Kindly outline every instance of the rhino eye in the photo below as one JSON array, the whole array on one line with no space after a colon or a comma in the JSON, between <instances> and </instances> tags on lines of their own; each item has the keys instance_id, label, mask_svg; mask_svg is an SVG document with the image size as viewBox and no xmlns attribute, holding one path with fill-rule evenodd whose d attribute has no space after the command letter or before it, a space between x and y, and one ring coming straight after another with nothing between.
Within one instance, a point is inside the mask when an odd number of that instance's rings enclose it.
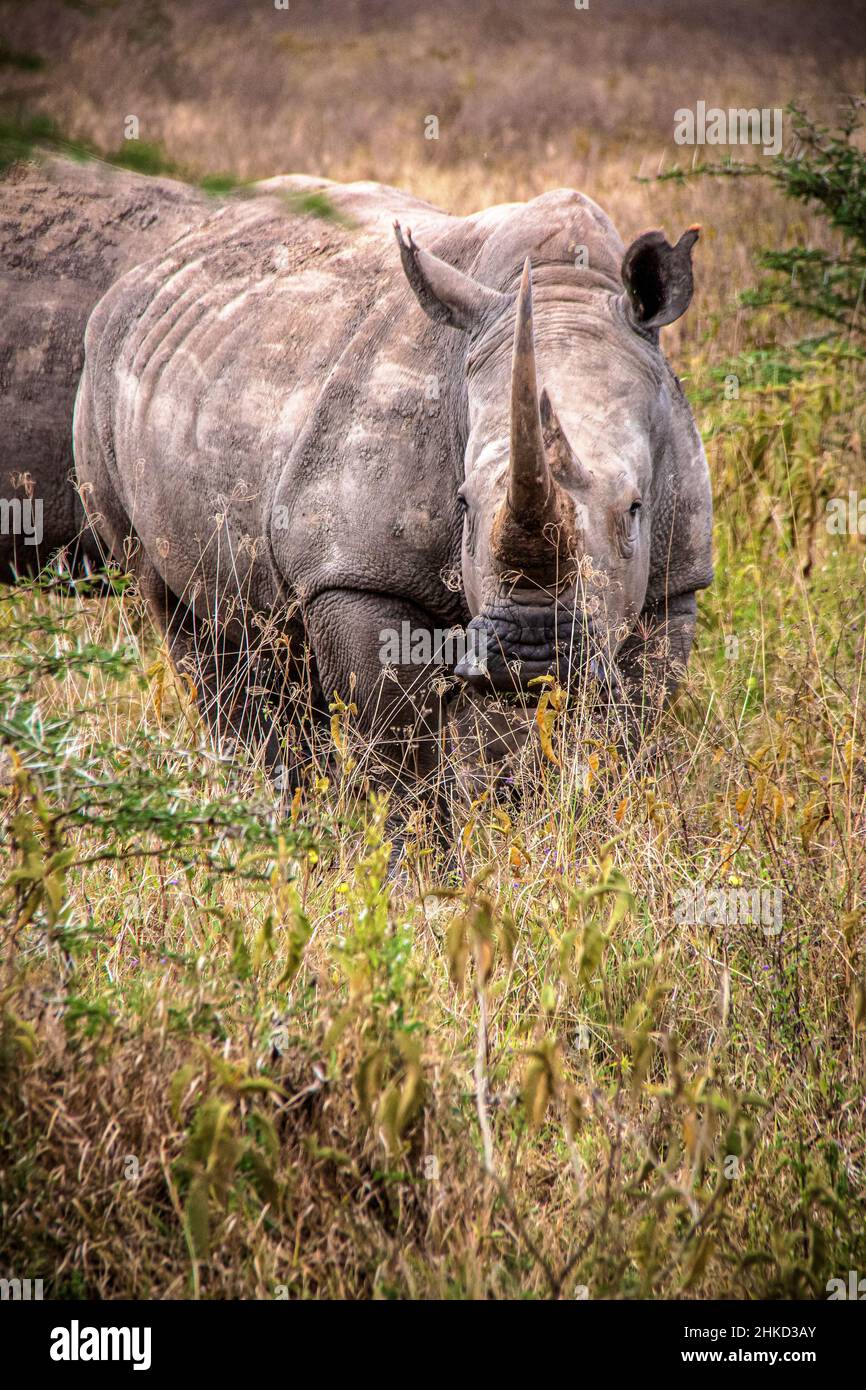
<instances>
[{"instance_id":1,"label":"rhino eye","mask_svg":"<svg viewBox=\"0 0 866 1390\"><path fill-rule=\"evenodd\" d=\"M639 516L642 506L641 499L635 499L626 511L618 513L616 520L616 530L619 548L620 552L624 559L631 559L635 553L639 532Z\"/></svg>"},{"instance_id":2,"label":"rhino eye","mask_svg":"<svg viewBox=\"0 0 866 1390\"><path fill-rule=\"evenodd\" d=\"M462 492L457 492L457 505L458 511L461 516L465 516L468 510L468 500Z\"/></svg>"}]
</instances>

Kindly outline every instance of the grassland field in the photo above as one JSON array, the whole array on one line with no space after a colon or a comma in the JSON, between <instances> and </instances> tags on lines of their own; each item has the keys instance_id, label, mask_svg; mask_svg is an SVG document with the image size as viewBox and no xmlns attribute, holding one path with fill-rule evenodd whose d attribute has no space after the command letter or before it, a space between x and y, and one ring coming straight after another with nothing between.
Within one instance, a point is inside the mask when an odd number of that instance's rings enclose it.
<instances>
[{"instance_id":1,"label":"grassland field","mask_svg":"<svg viewBox=\"0 0 866 1390\"><path fill-rule=\"evenodd\" d=\"M794 346L820 329L781 289L777 304L748 306L762 251L803 245L840 253L825 219L765 178L656 181L696 153L673 144L673 111L696 102L778 108L795 99L828 123L864 82L864 20L843 4L564 3L304 4L38 3L0 6L3 103L49 117L65 135L108 153L122 148L125 118L139 117L141 163L241 180L293 172L394 183L459 214L568 184L591 194L628 239L655 225L672 235L701 222L692 309L662 337L705 438L715 498L715 584L699 598L699 631L687 678L649 764L623 757L583 707L550 710L549 744L520 769L522 798L477 797L454 825L458 870L420 820L406 831L407 874L389 874L391 830L383 804L334 767L315 769L280 821L259 769L218 759L132 588L107 598L7 589L0 598L2 944L0 951L0 1219L3 1266L45 1279L51 1297L698 1298L824 1298L828 1279L865 1269L866 776L863 769L866 535L827 530L827 501L866 494L864 362L855 332L803 352ZM779 895L781 923L683 919L676 907L695 883L712 893L759 889ZM344 765L354 735L337 720ZM429 114L439 118L439 139L424 139Z\"/></svg>"}]
</instances>

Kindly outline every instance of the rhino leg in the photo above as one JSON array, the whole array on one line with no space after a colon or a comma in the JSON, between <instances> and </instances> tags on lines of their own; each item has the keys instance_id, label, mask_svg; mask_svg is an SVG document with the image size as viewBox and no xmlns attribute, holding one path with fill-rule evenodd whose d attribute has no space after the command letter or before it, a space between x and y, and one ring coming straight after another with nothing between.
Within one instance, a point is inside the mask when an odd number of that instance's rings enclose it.
<instances>
[{"instance_id":1,"label":"rhino leg","mask_svg":"<svg viewBox=\"0 0 866 1390\"><path fill-rule=\"evenodd\" d=\"M305 657L304 629L296 614L279 618L271 613L268 636L250 619L229 624L214 620L205 601L191 598L197 577L191 576L189 591L179 596L172 591L142 544L118 492L110 451L101 447L89 378L85 375L78 398L76 429L79 486L90 522L108 557L135 578L140 593L177 669L193 683L197 704L219 749L226 754L239 745L261 757L282 790L293 791L302 764L310 760L312 742L311 711L321 706L321 695Z\"/></svg>"},{"instance_id":2,"label":"rhino leg","mask_svg":"<svg viewBox=\"0 0 866 1390\"><path fill-rule=\"evenodd\" d=\"M415 604L384 594L334 589L322 594L304 610L305 625L316 660L321 688L327 701L334 702L335 696L357 708L351 719L351 753L358 770L401 794L428 801L432 781L438 769L445 699L453 686L448 667L434 661L383 662L383 633L402 633L407 622L411 634L435 632L437 620Z\"/></svg>"},{"instance_id":3,"label":"rhino leg","mask_svg":"<svg viewBox=\"0 0 866 1390\"><path fill-rule=\"evenodd\" d=\"M663 710L673 697L683 679L695 635L697 611L696 598L692 591L658 603L644 610L633 633L628 637L618 653L617 662L625 694L623 712L632 740L638 740L654 729Z\"/></svg>"},{"instance_id":4,"label":"rhino leg","mask_svg":"<svg viewBox=\"0 0 866 1390\"><path fill-rule=\"evenodd\" d=\"M297 784L301 767L310 760L312 740L309 713L322 702L314 677L303 669L304 633L299 621L282 623L279 647L243 634L239 643L234 632L170 592L146 557L135 558L132 565L141 594L164 640L176 669L193 683L197 704L220 751L226 756L240 746L262 761L281 791L292 791Z\"/></svg>"}]
</instances>

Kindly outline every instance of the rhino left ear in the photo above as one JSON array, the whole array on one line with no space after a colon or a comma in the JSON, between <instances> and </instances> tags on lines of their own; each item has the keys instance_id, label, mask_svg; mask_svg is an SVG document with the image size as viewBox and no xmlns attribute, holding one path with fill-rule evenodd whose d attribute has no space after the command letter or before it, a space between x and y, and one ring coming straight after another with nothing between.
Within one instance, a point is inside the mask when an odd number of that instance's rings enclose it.
<instances>
[{"instance_id":1,"label":"rhino left ear","mask_svg":"<svg viewBox=\"0 0 866 1390\"><path fill-rule=\"evenodd\" d=\"M405 238L399 223L395 221L394 228L405 274L421 306L431 319L467 331L499 313L510 301L508 296L481 284L432 254L418 247L407 227Z\"/></svg>"},{"instance_id":2,"label":"rhino left ear","mask_svg":"<svg viewBox=\"0 0 866 1390\"><path fill-rule=\"evenodd\" d=\"M634 324L643 329L655 329L677 320L688 308L693 292L691 252L701 230L695 225L684 233L672 248L661 231L650 231L639 236L626 251L622 264L621 273L627 294L627 310Z\"/></svg>"}]
</instances>

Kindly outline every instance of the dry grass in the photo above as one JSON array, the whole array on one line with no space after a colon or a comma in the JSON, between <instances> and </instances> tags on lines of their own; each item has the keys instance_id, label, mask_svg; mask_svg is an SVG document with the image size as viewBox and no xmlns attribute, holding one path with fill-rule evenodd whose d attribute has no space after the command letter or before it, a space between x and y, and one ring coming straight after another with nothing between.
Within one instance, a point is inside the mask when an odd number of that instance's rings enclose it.
<instances>
[{"instance_id":1,"label":"dry grass","mask_svg":"<svg viewBox=\"0 0 866 1390\"><path fill-rule=\"evenodd\" d=\"M3 903L8 928L0 964L0 1184L5 1273L44 1278L51 1293L106 1297L454 1297L563 1296L822 1297L827 1279L864 1267L864 916L863 537L832 538L818 522L825 497L865 491L863 365L834 358L785 388L748 394L755 351L784 342L799 326L736 307L761 245L828 244L822 226L760 183L645 186L632 178L672 160L672 110L700 98L776 106L797 95L821 111L860 79L823 6L707 8L698 28L690 6L567 7L328 5L327 16L215 4L107 6L97 14L41 3L10 15L9 42L53 61L15 83L72 134L114 149L129 111L174 160L246 176L298 170L401 183L456 211L572 183L600 200L625 233L702 221L696 304L666 342L704 428L717 501L717 582L706 596L687 684L652 765L625 767L582 707L556 717L551 734L564 768L539 754L522 800L492 796L459 814L459 873L422 831L407 841L408 878L390 879L383 817L339 772L311 780L257 881L218 872L234 849L175 851L128 829L62 821L58 809L85 775L97 793L123 770L117 803L143 814L142 770L180 776L201 735L184 691L168 673L132 595L104 602L25 595L4 602L4 681L30 653L131 644L135 666L120 675L102 660L40 671L6 708L7 721L32 711L18 752L36 730L55 760L6 766L7 872ZM779 889L784 929L677 922L676 896L688 882ZM202 755L187 778L189 805L219 790L239 808L264 794L254 772L218 769ZM742 353L744 400L725 401L717 373ZM290 839L302 824L325 831L314 854ZM442 139L424 144L423 116L439 113ZM73 620L60 640L51 625L62 611ZM67 741L50 731L68 716Z\"/></svg>"}]
</instances>

